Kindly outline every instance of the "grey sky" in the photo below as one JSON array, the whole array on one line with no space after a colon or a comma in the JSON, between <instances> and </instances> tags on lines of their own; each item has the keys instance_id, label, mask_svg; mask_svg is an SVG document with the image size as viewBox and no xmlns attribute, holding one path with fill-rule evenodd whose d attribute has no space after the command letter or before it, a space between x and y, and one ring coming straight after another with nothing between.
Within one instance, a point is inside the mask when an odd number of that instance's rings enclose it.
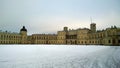
<instances>
[{"instance_id":1,"label":"grey sky","mask_svg":"<svg viewBox=\"0 0 120 68\"><path fill-rule=\"evenodd\" d=\"M6 31L4 30L6 30L14 32L19 32L20 28L24 25L28 30L28 34L39 33L54 33L58 31L59 30L63 30L61 29L65 26L68 26L69 28L74 29L86 27L89 28L90 21L90 17L92 17L94 22L97 24L97 29L103 29L109 27L113 25L120 26L120 7L119 9L120 4L120 0L0 0L0 30Z\"/></svg>"}]
</instances>

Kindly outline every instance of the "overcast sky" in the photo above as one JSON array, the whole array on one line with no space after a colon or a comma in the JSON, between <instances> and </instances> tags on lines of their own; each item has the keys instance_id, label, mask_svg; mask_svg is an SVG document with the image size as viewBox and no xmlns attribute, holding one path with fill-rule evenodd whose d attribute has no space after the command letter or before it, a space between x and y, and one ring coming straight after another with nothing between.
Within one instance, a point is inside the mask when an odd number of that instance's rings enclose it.
<instances>
[{"instance_id":1,"label":"overcast sky","mask_svg":"<svg viewBox=\"0 0 120 68\"><path fill-rule=\"evenodd\" d=\"M64 26L68 26L70 29L85 28L83 27L89 28L90 22L91 24L90 17L92 17L93 23L94 21L97 25L97 29L104 29L113 25L116 25L118 28L120 25L120 0L0 0L0 30L4 31L7 30L13 32L19 32L22 26L26 26L27 30L28 30L28 34L39 33L55 33L59 30L62 30Z\"/></svg>"}]
</instances>

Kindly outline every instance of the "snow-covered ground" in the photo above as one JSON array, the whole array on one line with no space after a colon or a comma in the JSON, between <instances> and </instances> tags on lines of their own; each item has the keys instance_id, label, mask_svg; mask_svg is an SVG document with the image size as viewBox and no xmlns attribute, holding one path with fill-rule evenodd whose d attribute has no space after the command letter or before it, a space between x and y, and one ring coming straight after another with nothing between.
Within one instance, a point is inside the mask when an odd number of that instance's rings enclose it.
<instances>
[{"instance_id":1,"label":"snow-covered ground","mask_svg":"<svg viewBox=\"0 0 120 68\"><path fill-rule=\"evenodd\" d=\"M0 68L120 68L120 47L118 46L72 46L54 45L40 45L42 46L36 45L24 45L26 46L20 45L0 45Z\"/></svg>"}]
</instances>

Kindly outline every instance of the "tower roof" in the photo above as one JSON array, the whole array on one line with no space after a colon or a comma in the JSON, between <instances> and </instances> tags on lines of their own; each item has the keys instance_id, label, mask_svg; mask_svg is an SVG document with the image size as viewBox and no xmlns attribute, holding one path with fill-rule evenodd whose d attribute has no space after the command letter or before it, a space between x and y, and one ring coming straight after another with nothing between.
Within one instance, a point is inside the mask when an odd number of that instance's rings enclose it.
<instances>
[{"instance_id":1,"label":"tower roof","mask_svg":"<svg viewBox=\"0 0 120 68\"><path fill-rule=\"evenodd\" d=\"M90 24L95 24L96 26L96 23L92 23Z\"/></svg>"},{"instance_id":2,"label":"tower roof","mask_svg":"<svg viewBox=\"0 0 120 68\"><path fill-rule=\"evenodd\" d=\"M19 31L27 31L27 30L24 25L23 28Z\"/></svg>"}]
</instances>

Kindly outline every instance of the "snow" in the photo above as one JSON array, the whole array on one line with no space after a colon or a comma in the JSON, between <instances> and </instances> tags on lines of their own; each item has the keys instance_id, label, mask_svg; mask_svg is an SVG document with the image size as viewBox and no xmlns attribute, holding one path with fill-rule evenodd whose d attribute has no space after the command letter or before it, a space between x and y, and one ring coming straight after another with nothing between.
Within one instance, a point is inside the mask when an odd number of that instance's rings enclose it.
<instances>
[{"instance_id":1,"label":"snow","mask_svg":"<svg viewBox=\"0 0 120 68\"><path fill-rule=\"evenodd\" d=\"M75 46L67 45L69 46L57 45L24 45L0 45L0 68L120 68L120 54L119 56L120 51L120 47L118 46Z\"/></svg>"}]
</instances>

